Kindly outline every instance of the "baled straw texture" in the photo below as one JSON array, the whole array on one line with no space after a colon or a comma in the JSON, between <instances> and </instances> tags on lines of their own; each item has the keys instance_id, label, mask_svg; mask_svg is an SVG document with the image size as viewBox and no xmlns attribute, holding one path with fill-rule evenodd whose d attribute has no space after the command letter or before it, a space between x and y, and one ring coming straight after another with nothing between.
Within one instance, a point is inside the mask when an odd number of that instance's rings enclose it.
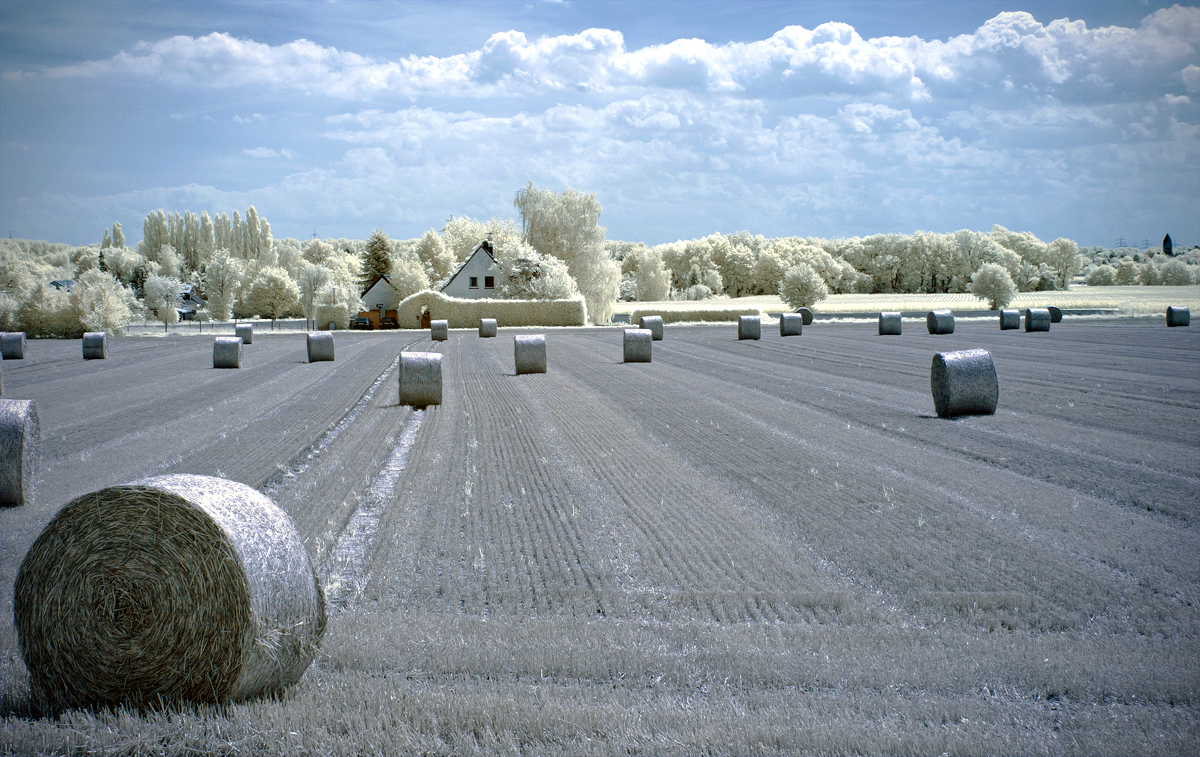
<instances>
[{"instance_id":1,"label":"baled straw texture","mask_svg":"<svg viewBox=\"0 0 1200 757\"><path fill-rule=\"evenodd\" d=\"M999 322L1000 330L1006 330L1019 329L1021 324L1021 315L1019 310L1015 309L1002 309L999 314Z\"/></svg>"},{"instance_id":2,"label":"baled straw texture","mask_svg":"<svg viewBox=\"0 0 1200 757\"><path fill-rule=\"evenodd\" d=\"M307 334L307 345L308 359L310 363L322 361L335 361L334 338L332 332L328 331L312 332Z\"/></svg>"},{"instance_id":3,"label":"baled straw texture","mask_svg":"<svg viewBox=\"0 0 1200 757\"><path fill-rule=\"evenodd\" d=\"M623 329L623 361L627 363L638 362L652 362L652 345L653 341L651 332L646 329Z\"/></svg>"},{"instance_id":4,"label":"baled straw texture","mask_svg":"<svg viewBox=\"0 0 1200 757\"><path fill-rule=\"evenodd\" d=\"M0 355L5 360L16 360L25 358L26 337L24 332L9 332L0 334Z\"/></svg>"},{"instance_id":5,"label":"baled straw texture","mask_svg":"<svg viewBox=\"0 0 1200 757\"><path fill-rule=\"evenodd\" d=\"M243 340L239 337L216 337L214 341L213 354L213 369L240 369L243 355Z\"/></svg>"},{"instance_id":6,"label":"baled straw texture","mask_svg":"<svg viewBox=\"0 0 1200 757\"><path fill-rule=\"evenodd\" d=\"M738 322L738 340L757 340L761 338L761 320L759 316L740 316Z\"/></svg>"},{"instance_id":7,"label":"baled straw texture","mask_svg":"<svg viewBox=\"0 0 1200 757\"><path fill-rule=\"evenodd\" d=\"M515 335L514 342L515 371L516 375L547 372L547 359L545 335Z\"/></svg>"},{"instance_id":8,"label":"baled straw texture","mask_svg":"<svg viewBox=\"0 0 1200 757\"><path fill-rule=\"evenodd\" d=\"M107 359L107 332L87 332L83 335L82 344L82 356L84 360L101 359Z\"/></svg>"},{"instance_id":9,"label":"baled straw texture","mask_svg":"<svg viewBox=\"0 0 1200 757\"><path fill-rule=\"evenodd\" d=\"M399 403L420 409L430 405L440 405L443 400L441 363L442 355L438 353L414 352L401 352L399 371Z\"/></svg>"},{"instance_id":10,"label":"baled straw texture","mask_svg":"<svg viewBox=\"0 0 1200 757\"><path fill-rule=\"evenodd\" d=\"M1169 306L1166 311L1166 323L1168 327L1177 327L1181 326L1185 327L1190 325L1190 309L1187 307L1181 307Z\"/></svg>"},{"instance_id":11,"label":"baled straw texture","mask_svg":"<svg viewBox=\"0 0 1200 757\"><path fill-rule=\"evenodd\" d=\"M1052 318L1050 311L1045 308L1028 308L1025 312L1025 332L1049 332Z\"/></svg>"},{"instance_id":12,"label":"baled straw texture","mask_svg":"<svg viewBox=\"0 0 1200 757\"><path fill-rule=\"evenodd\" d=\"M434 341L447 341L448 337L449 321L444 319L431 321L431 339Z\"/></svg>"},{"instance_id":13,"label":"baled straw texture","mask_svg":"<svg viewBox=\"0 0 1200 757\"><path fill-rule=\"evenodd\" d=\"M243 345L250 345L253 341L253 324L237 324L235 327L235 336L240 337L242 341Z\"/></svg>"},{"instance_id":14,"label":"baled straw texture","mask_svg":"<svg viewBox=\"0 0 1200 757\"><path fill-rule=\"evenodd\" d=\"M810 325L813 321L813 311L806 307L800 307L795 312L801 315L802 325Z\"/></svg>"},{"instance_id":15,"label":"baled straw texture","mask_svg":"<svg viewBox=\"0 0 1200 757\"><path fill-rule=\"evenodd\" d=\"M37 469L39 461L40 427L35 400L0 400L0 506L13 507L33 502L36 488Z\"/></svg>"},{"instance_id":16,"label":"baled straw texture","mask_svg":"<svg viewBox=\"0 0 1200 757\"><path fill-rule=\"evenodd\" d=\"M15 586L15 621L35 700L53 709L125 703L140 706L166 701L226 702L278 691L296 682L308 667L323 636L326 621L325 600L305 550L289 517L265 496L244 484L205 476L178 474L146 479L84 495L67 504L46 527L24 558Z\"/></svg>"},{"instance_id":17,"label":"baled straw texture","mask_svg":"<svg viewBox=\"0 0 1200 757\"><path fill-rule=\"evenodd\" d=\"M781 337L796 335L802 335L803 320L801 315L797 313L781 313L779 319L779 329Z\"/></svg>"},{"instance_id":18,"label":"baled straw texture","mask_svg":"<svg viewBox=\"0 0 1200 757\"><path fill-rule=\"evenodd\" d=\"M652 337L652 341L662 341L664 333L664 322L661 315L647 315L639 318L640 328L651 331Z\"/></svg>"},{"instance_id":19,"label":"baled straw texture","mask_svg":"<svg viewBox=\"0 0 1200 757\"><path fill-rule=\"evenodd\" d=\"M967 350L934 354L931 367L931 389L937 414L944 418L972 414L994 414L998 401L998 379L990 353L986 349L979 348Z\"/></svg>"},{"instance_id":20,"label":"baled straw texture","mask_svg":"<svg viewBox=\"0 0 1200 757\"><path fill-rule=\"evenodd\" d=\"M880 312L878 318L878 335L902 335L902 317L900 312Z\"/></svg>"},{"instance_id":21,"label":"baled straw texture","mask_svg":"<svg viewBox=\"0 0 1200 757\"><path fill-rule=\"evenodd\" d=\"M1054 324L1061 322L1063 315L1061 309L1056 306L1051 305L1046 308L1050 312L1051 323Z\"/></svg>"},{"instance_id":22,"label":"baled straw texture","mask_svg":"<svg viewBox=\"0 0 1200 757\"><path fill-rule=\"evenodd\" d=\"M927 325L927 330L929 334L953 334L955 326L953 311L945 310L928 312L926 317Z\"/></svg>"},{"instance_id":23,"label":"baled straw texture","mask_svg":"<svg viewBox=\"0 0 1200 757\"><path fill-rule=\"evenodd\" d=\"M497 321L493 318L481 318L479 322L479 337L484 338L491 338L497 336Z\"/></svg>"}]
</instances>

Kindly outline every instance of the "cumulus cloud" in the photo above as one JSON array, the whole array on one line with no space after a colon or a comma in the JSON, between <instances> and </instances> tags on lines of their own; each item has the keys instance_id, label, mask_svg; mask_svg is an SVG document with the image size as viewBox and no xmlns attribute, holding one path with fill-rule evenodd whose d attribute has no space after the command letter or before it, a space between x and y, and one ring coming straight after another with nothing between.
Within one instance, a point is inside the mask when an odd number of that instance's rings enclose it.
<instances>
[{"instance_id":1,"label":"cumulus cloud","mask_svg":"<svg viewBox=\"0 0 1200 757\"><path fill-rule=\"evenodd\" d=\"M276 150L265 147L259 147L251 149L246 149L242 150L242 154L253 158L280 158L293 159L297 157L296 153L286 148Z\"/></svg>"}]
</instances>

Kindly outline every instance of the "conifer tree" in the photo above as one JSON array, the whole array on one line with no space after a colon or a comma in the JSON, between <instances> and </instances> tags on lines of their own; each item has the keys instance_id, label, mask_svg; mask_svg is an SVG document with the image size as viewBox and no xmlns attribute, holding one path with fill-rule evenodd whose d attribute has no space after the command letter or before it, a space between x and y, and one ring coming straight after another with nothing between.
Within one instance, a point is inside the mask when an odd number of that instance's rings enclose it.
<instances>
[{"instance_id":1,"label":"conifer tree","mask_svg":"<svg viewBox=\"0 0 1200 757\"><path fill-rule=\"evenodd\" d=\"M391 247L389 237L382 229L376 228L368 239L363 255L361 287L363 291L374 284L380 278L389 274L391 269Z\"/></svg>"}]
</instances>

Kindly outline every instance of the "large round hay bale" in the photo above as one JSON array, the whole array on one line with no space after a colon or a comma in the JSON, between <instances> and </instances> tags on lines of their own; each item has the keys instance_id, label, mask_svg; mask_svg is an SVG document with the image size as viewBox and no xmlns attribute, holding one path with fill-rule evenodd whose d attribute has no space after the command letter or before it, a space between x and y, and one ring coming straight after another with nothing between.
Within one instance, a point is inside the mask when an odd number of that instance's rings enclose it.
<instances>
[{"instance_id":1,"label":"large round hay bale","mask_svg":"<svg viewBox=\"0 0 1200 757\"><path fill-rule=\"evenodd\" d=\"M1019 310L1015 309L1001 309L999 315L999 322L1000 330L1006 330L1019 329L1021 324L1021 315Z\"/></svg>"},{"instance_id":2,"label":"large round hay bale","mask_svg":"<svg viewBox=\"0 0 1200 757\"><path fill-rule=\"evenodd\" d=\"M0 506L13 507L32 502L35 496L37 469L39 461L40 429L35 400L0 400Z\"/></svg>"},{"instance_id":3,"label":"large round hay bale","mask_svg":"<svg viewBox=\"0 0 1200 757\"><path fill-rule=\"evenodd\" d=\"M741 315L738 321L738 340L757 340L761 338L761 316Z\"/></svg>"},{"instance_id":4,"label":"large round hay bale","mask_svg":"<svg viewBox=\"0 0 1200 757\"><path fill-rule=\"evenodd\" d=\"M796 335L802 335L803 320L801 315L797 313L781 313L779 320L779 328L781 337Z\"/></svg>"},{"instance_id":5,"label":"large round hay bale","mask_svg":"<svg viewBox=\"0 0 1200 757\"><path fill-rule=\"evenodd\" d=\"M26 340L26 336L24 332L9 332L0 334L0 355L5 360L16 360L25 358Z\"/></svg>"},{"instance_id":6,"label":"large round hay bale","mask_svg":"<svg viewBox=\"0 0 1200 757\"><path fill-rule=\"evenodd\" d=\"M652 341L662 341L664 333L663 329L664 325L662 316L657 315L651 316L642 316L639 318L640 324L640 328L651 331L652 337Z\"/></svg>"},{"instance_id":7,"label":"large round hay bale","mask_svg":"<svg viewBox=\"0 0 1200 757\"><path fill-rule=\"evenodd\" d=\"M215 338L213 350L213 369L240 369L243 353L243 342L241 338L236 336L232 337L222 336Z\"/></svg>"},{"instance_id":8,"label":"large round hay bale","mask_svg":"<svg viewBox=\"0 0 1200 757\"><path fill-rule=\"evenodd\" d=\"M497 337L497 320L493 318L481 318L479 326L479 337L484 338Z\"/></svg>"},{"instance_id":9,"label":"large round hay bale","mask_svg":"<svg viewBox=\"0 0 1200 757\"><path fill-rule=\"evenodd\" d=\"M438 353L414 352L402 352L400 356L399 377L399 403L421 409L431 405L440 405L442 401L442 378L441 363L442 355Z\"/></svg>"},{"instance_id":10,"label":"large round hay bale","mask_svg":"<svg viewBox=\"0 0 1200 757\"><path fill-rule=\"evenodd\" d=\"M880 312L878 318L878 335L902 335L902 317L900 312Z\"/></svg>"},{"instance_id":11,"label":"large round hay bale","mask_svg":"<svg viewBox=\"0 0 1200 757\"><path fill-rule=\"evenodd\" d=\"M448 320L435 320L431 321L431 339L434 341L447 341L449 329Z\"/></svg>"},{"instance_id":12,"label":"large round hay bale","mask_svg":"<svg viewBox=\"0 0 1200 757\"><path fill-rule=\"evenodd\" d=\"M801 315L802 323L803 326L811 325L813 321L813 312L807 307L799 307L795 312Z\"/></svg>"},{"instance_id":13,"label":"large round hay bale","mask_svg":"<svg viewBox=\"0 0 1200 757\"><path fill-rule=\"evenodd\" d=\"M15 585L14 618L34 698L54 709L124 703L138 705L177 700L227 702L281 690L297 681L312 661L326 625L325 600L309 558L290 518L266 496L241 483L206 476L179 474L149 478L83 495L64 506L39 536L23 560Z\"/></svg>"},{"instance_id":14,"label":"large round hay bale","mask_svg":"<svg viewBox=\"0 0 1200 757\"><path fill-rule=\"evenodd\" d=\"M926 314L927 328L929 334L953 334L955 326L953 311L945 310L939 311L931 311Z\"/></svg>"},{"instance_id":15,"label":"large round hay bale","mask_svg":"<svg viewBox=\"0 0 1200 757\"><path fill-rule=\"evenodd\" d=\"M1057 323L1061 322L1063 315L1060 308L1051 305L1046 308L1050 312L1051 323Z\"/></svg>"},{"instance_id":16,"label":"large round hay bale","mask_svg":"<svg viewBox=\"0 0 1200 757\"><path fill-rule=\"evenodd\" d=\"M307 347L308 359L310 363L321 361L335 361L334 336L329 330L323 332L311 332L307 334Z\"/></svg>"},{"instance_id":17,"label":"large round hay bale","mask_svg":"<svg viewBox=\"0 0 1200 757\"><path fill-rule=\"evenodd\" d=\"M515 370L517 375L533 373L547 373L546 339L544 335L518 335L514 337Z\"/></svg>"},{"instance_id":18,"label":"large round hay bale","mask_svg":"<svg viewBox=\"0 0 1200 757\"><path fill-rule=\"evenodd\" d=\"M101 359L106 359L107 355L107 332L87 332L83 335L82 344L82 356L84 360Z\"/></svg>"},{"instance_id":19,"label":"large round hay bale","mask_svg":"<svg viewBox=\"0 0 1200 757\"><path fill-rule=\"evenodd\" d=\"M623 359L625 363L640 362L652 362L652 333L646 329L623 329Z\"/></svg>"},{"instance_id":20,"label":"large round hay bale","mask_svg":"<svg viewBox=\"0 0 1200 757\"><path fill-rule=\"evenodd\" d=\"M967 350L934 354L931 367L931 389L937 414L942 418L972 414L994 414L998 400L998 380L990 353L986 349L979 348Z\"/></svg>"},{"instance_id":21,"label":"large round hay bale","mask_svg":"<svg viewBox=\"0 0 1200 757\"><path fill-rule=\"evenodd\" d=\"M235 336L241 338L243 345L250 345L253 341L253 324L239 324L241 323L235 325Z\"/></svg>"},{"instance_id":22,"label":"large round hay bale","mask_svg":"<svg viewBox=\"0 0 1200 757\"><path fill-rule=\"evenodd\" d=\"M1166 323L1168 327L1185 327L1190 325L1190 308L1185 306L1181 307L1169 306L1166 311Z\"/></svg>"},{"instance_id":23,"label":"large round hay bale","mask_svg":"<svg viewBox=\"0 0 1200 757\"><path fill-rule=\"evenodd\" d=\"M1028 308L1025 312L1025 332L1048 332L1050 329L1052 318L1050 311L1046 308Z\"/></svg>"}]
</instances>

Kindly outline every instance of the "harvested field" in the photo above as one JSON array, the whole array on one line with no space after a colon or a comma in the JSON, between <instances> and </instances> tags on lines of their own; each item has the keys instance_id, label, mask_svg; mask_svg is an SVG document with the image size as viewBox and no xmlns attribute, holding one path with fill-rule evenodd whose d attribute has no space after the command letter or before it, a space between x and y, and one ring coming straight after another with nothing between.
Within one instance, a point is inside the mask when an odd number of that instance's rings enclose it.
<instances>
[{"instance_id":1,"label":"harvested field","mask_svg":"<svg viewBox=\"0 0 1200 757\"><path fill-rule=\"evenodd\" d=\"M480 339L470 330L438 343L424 333L338 334L338 362L307 364L301 335L261 335L239 371L211 370L211 339L116 339L106 361L79 361L77 342L30 341L25 361L6 366L5 397L37 399L42 426L42 479L34 505L0 512L0 599L11 608L13 579L26 550L57 508L78 494L155 473L194 472L230 477L266 491L291 515L323 577L340 583L322 651L302 680L281 699L168 713L70 713L55 721L32 713L10 612L0 618L0 746L13 751L332 753L881 753L1178 754L1200 750L1200 329L1166 327L1159 319L1073 320L1068 317L1046 334L997 330L995 321L963 322L952 335L878 338L876 324L814 324L798 339L737 340L737 326L668 326L651 363L623 363L620 328L554 330L554 371L516 377L508 339ZM997 414L944 421L935 417L928 372L933 353L978 347L990 351L1000 381ZM398 405L397 354L402 349L443 353L444 404L419 411Z\"/></svg>"}]
</instances>

